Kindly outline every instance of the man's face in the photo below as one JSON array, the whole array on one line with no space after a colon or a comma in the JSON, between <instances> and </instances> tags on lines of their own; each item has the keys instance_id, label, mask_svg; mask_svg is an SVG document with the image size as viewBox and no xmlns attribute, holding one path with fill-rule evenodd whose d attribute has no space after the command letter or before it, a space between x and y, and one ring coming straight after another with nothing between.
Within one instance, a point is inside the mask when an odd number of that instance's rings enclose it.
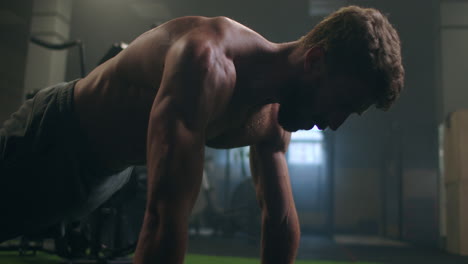
<instances>
[{"instance_id":1,"label":"man's face","mask_svg":"<svg viewBox=\"0 0 468 264\"><path fill-rule=\"evenodd\" d=\"M307 130L311 129L315 126L322 131L328 127L333 130L338 129L351 114L356 113L360 115L372 105L374 101L369 88L362 82L354 78L344 75L339 75L335 77L325 77L318 80L309 80L305 79L291 83L285 96L280 105L278 120L280 124L285 130L293 132L299 130Z\"/></svg>"}]
</instances>

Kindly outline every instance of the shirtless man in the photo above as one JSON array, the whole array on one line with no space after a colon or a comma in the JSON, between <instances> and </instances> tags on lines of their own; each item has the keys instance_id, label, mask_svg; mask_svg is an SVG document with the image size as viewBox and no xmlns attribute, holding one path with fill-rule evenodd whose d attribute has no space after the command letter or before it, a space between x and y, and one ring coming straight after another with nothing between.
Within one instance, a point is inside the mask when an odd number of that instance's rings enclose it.
<instances>
[{"instance_id":1,"label":"shirtless man","mask_svg":"<svg viewBox=\"0 0 468 264\"><path fill-rule=\"evenodd\" d=\"M292 195L285 155L290 139L291 132L314 127L336 130L351 113L361 114L372 105L385 110L393 104L402 89L404 72L401 62L399 36L380 11L352 6L340 10L330 15L305 36L296 41L278 44L270 42L254 31L226 17L184 17L170 21L140 36L118 55L95 69L85 78L67 86L74 94L57 97L57 102L71 97L78 127L86 141L75 147L80 149L79 157L87 160L77 168L90 167L88 160L95 166L114 172L120 171L132 164L147 164L148 172L147 206L134 259L135 264L149 263L182 264L187 246L187 222L201 185L205 146L224 148L250 146L251 170L262 215L261 263L294 263L300 237L299 223Z\"/></svg>"}]
</instances>

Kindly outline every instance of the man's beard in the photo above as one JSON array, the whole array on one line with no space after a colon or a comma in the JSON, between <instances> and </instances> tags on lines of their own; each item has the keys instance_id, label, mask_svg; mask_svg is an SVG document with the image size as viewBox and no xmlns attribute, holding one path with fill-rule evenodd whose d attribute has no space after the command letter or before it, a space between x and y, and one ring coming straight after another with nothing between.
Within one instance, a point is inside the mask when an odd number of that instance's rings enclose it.
<instances>
[{"instance_id":1,"label":"man's beard","mask_svg":"<svg viewBox=\"0 0 468 264\"><path fill-rule=\"evenodd\" d=\"M310 98L305 98L297 93L290 93L285 96L285 98L280 104L278 115L278 122L282 128L290 132L294 132L301 129L311 129L316 124L323 124L325 123L322 117L318 115L314 115L308 107L304 109L304 105L311 104L313 100Z\"/></svg>"},{"instance_id":2,"label":"man's beard","mask_svg":"<svg viewBox=\"0 0 468 264\"><path fill-rule=\"evenodd\" d=\"M295 93L290 92L284 96L284 100L280 104L278 115L278 123L286 130L290 132L294 132L300 129L304 129L304 114L305 116L304 110L299 107L305 98L301 98Z\"/></svg>"},{"instance_id":3,"label":"man's beard","mask_svg":"<svg viewBox=\"0 0 468 264\"><path fill-rule=\"evenodd\" d=\"M282 103L284 104L280 104L280 106L278 114L278 122L281 126L284 129L290 132L294 132L300 129L303 129L303 125L304 121L300 119L301 114L298 108L298 107L293 104L289 103Z\"/></svg>"}]
</instances>

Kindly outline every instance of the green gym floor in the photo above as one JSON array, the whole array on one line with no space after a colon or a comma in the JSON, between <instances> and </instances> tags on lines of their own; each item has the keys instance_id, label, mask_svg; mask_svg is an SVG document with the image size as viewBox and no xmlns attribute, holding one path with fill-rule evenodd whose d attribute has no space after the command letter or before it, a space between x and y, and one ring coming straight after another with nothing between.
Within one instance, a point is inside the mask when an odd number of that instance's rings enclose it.
<instances>
[{"instance_id":1,"label":"green gym floor","mask_svg":"<svg viewBox=\"0 0 468 264\"><path fill-rule=\"evenodd\" d=\"M19 257L17 253L13 252L2 252L0 255L0 263L4 264L56 264L67 263L67 262L55 256L44 253L39 253L35 256L25 256ZM258 264L260 260L253 258L230 257L218 256L198 255L194 254L190 254L186 256L185 264ZM295 264L344 264L349 262L323 261L308 261L298 260ZM363 264L365 262L357 262Z\"/></svg>"},{"instance_id":2,"label":"green gym floor","mask_svg":"<svg viewBox=\"0 0 468 264\"><path fill-rule=\"evenodd\" d=\"M447 253L436 248L428 248L412 246L406 243L399 242L376 237L371 237L335 236L333 239L324 237L302 235L299 247L296 264L314 263L318 264L333 263L368 263L379 264L383 263L402 264L468 264L468 257L464 257ZM258 241L250 240L240 237L225 239L218 237L193 236L190 240L190 244L189 253L202 255L233 256L239 256L251 258L258 258L258 254L259 250ZM244 262L247 263L260 263L257 259L256 262ZM217 262L220 263L232 263L230 262Z\"/></svg>"},{"instance_id":3,"label":"green gym floor","mask_svg":"<svg viewBox=\"0 0 468 264\"><path fill-rule=\"evenodd\" d=\"M301 245L299 249L296 264L344 264L349 263L372 264L388 263L403 264L449 264L468 263L468 258L450 254L434 248L420 248L403 243L376 238L362 237L336 237L332 239L322 237L304 236L301 239ZM185 264L260 264L258 256L259 249L258 240L250 240L245 237L224 238L219 236L190 236L189 249ZM40 252L35 256L19 256L17 252L5 251L0 253L0 264L67 264L96 263L87 261L83 262L71 262L52 255ZM129 264L129 258L110 262L108 264Z\"/></svg>"}]
</instances>

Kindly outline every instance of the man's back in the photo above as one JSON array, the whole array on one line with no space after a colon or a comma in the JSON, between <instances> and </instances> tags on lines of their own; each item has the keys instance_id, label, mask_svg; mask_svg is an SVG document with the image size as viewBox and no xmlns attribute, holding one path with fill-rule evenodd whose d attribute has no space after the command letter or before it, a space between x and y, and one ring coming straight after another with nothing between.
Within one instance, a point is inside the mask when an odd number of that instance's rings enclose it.
<instances>
[{"instance_id":1,"label":"man's back","mask_svg":"<svg viewBox=\"0 0 468 264\"><path fill-rule=\"evenodd\" d=\"M207 128L207 140L224 134L235 123L243 122L247 113L252 110L253 103L245 100L248 95L241 92L239 87L244 87L241 80L236 79L237 75L234 66L233 57L239 57L241 53L257 52L269 43L255 32L227 18L184 17L170 21L141 35L117 56L97 68L84 79L78 82L75 89L75 108L82 127L94 145L101 160L111 167L125 166L131 163L142 163L145 159L146 141L149 115L154 99L158 93L160 84L165 74L170 75L165 68L166 61L172 59L166 55L170 49L191 49L190 45L207 45L213 55L209 71L216 71L220 82L213 90L209 103L215 105L212 119ZM213 146L221 146L219 138L213 141ZM240 38L243 45L235 42ZM188 60L193 55L185 54ZM194 65L194 67L203 67L203 65ZM185 87L187 92L191 87Z\"/></svg>"}]
</instances>

